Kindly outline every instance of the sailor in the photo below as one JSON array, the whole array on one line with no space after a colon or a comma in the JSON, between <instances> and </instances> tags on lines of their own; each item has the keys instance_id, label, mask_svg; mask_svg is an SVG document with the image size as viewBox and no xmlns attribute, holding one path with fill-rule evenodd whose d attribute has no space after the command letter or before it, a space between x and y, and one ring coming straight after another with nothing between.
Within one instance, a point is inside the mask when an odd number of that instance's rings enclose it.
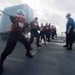
<instances>
[{"instance_id":1,"label":"sailor","mask_svg":"<svg viewBox=\"0 0 75 75\"><path fill-rule=\"evenodd\" d=\"M4 61L8 55L10 55L14 49L17 43L17 41L19 41L23 44L26 49L26 56L30 58L31 58L34 56L30 54L31 47L30 43L26 40L24 35L26 26L26 19L24 18L24 14L25 15L23 10L19 9L17 12L17 15L15 16L10 16L10 19L12 23L10 31L10 34L5 48L1 55L0 62L0 75L2 73L3 69L3 65Z\"/></svg>"},{"instance_id":2,"label":"sailor","mask_svg":"<svg viewBox=\"0 0 75 75\"><path fill-rule=\"evenodd\" d=\"M67 20L68 18L66 25L66 33L65 31L66 35L66 45L62 46L64 47L68 47L65 49L69 50L72 50L72 45L74 41L73 31L74 27L74 21L71 17L71 14L69 12L66 16Z\"/></svg>"},{"instance_id":3,"label":"sailor","mask_svg":"<svg viewBox=\"0 0 75 75\"><path fill-rule=\"evenodd\" d=\"M52 35L51 39L54 39L54 25L52 25L51 30Z\"/></svg>"},{"instance_id":4,"label":"sailor","mask_svg":"<svg viewBox=\"0 0 75 75\"><path fill-rule=\"evenodd\" d=\"M41 41L43 38L44 42L44 45L46 45L46 41L45 34L45 25L44 27L43 23L41 23L40 31Z\"/></svg>"},{"instance_id":5,"label":"sailor","mask_svg":"<svg viewBox=\"0 0 75 75\"><path fill-rule=\"evenodd\" d=\"M40 32L39 34L40 30L39 32L40 28L38 24L38 17L35 17L34 19L30 24L31 29L30 30L31 36L29 41L31 45L33 42L35 36L36 38L36 45L37 47L41 47L41 45L39 44Z\"/></svg>"},{"instance_id":6,"label":"sailor","mask_svg":"<svg viewBox=\"0 0 75 75\"><path fill-rule=\"evenodd\" d=\"M46 23L45 27L46 39L49 43L50 41L50 30L49 32L50 28L48 24L49 23Z\"/></svg>"}]
</instances>

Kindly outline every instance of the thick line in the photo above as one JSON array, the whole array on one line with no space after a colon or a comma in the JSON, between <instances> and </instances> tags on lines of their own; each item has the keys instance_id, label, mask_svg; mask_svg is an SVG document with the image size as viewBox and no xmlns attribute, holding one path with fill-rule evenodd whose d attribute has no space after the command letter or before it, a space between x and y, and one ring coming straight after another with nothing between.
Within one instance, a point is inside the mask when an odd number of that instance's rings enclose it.
<instances>
[{"instance_id":1,"label":"thick line","mask_svg":"<svg viewBox=\"0 0 75 75\"><path fill-rule=\"evenodd\" d=\"M25 60L18 59L9 57L7 57L7 59L17 61L21 62L25 62ZM34 54L38 51L35 51L31 54L34 55L36 55ZM0 54L0 56L1 56L1 55Z\"/></svg>"},{"instance_id":2,"label":"thick line","mask_svg":"<svg viewBox=\"0 0 75 75\"><path fill-rule=\"evenodd\" d=\"M21 62L25 62L25 60L18 59L14 58L11 58L7 57L7 59L17 61Z\"/></svg>"},{"instance_id":3,"label":"thick line","mask_svg":"<svg viewBox=\"0 0 75 75\"><path fill-rule=\"evenodd\" d=\"M34 55L35 55L37 51L35 51L31 54Z\"/></svg>"}]
</instances>

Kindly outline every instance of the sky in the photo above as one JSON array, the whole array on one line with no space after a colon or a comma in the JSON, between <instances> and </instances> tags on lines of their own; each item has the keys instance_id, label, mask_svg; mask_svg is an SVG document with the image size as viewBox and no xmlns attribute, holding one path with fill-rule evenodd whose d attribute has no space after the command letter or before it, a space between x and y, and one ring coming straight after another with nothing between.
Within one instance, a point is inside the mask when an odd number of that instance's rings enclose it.
<instances>
[{"instance_id":1,"label":"sky","mask_svg":"<svg viewBox=\"0 0 75 75\"><path fill-rule=\"evenodd\" d=\"M75 0L11 0L13 1L9 0L0 0L0 10L2 10L7 7L20 4L24 4L24 3L28 4L28 7L29 5L32 9L34 13L34 16L37 16L39 19L39 21L37 22L41 23L45 23L43 24L47 23L51 23L51 25L55 25L57 29L57 33L60 34L62 33L60 32L65 32L66 27L65 29L66 25L65 27L66 24L66 20L67 21L66 17L65 17L67 13L71 13L72 16L71 16L74 20L75 18Z\"/></svg>"}]
</instances>

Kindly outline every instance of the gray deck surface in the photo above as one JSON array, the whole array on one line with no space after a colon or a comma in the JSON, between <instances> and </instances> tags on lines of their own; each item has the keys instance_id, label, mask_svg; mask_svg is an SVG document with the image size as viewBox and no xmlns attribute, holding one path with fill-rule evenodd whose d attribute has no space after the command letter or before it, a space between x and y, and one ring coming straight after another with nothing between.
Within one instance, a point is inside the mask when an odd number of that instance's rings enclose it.
<instances>
[{"instance_id":1,"label":"gray deck surface","mask_svg":"<svg viewBox=\"0 0 75 75\"><path fill-rule=\"evenodd\" d=\"M29 58L25 56L26 51L23 45L19 42L17 44L14 50L11 55L8 56L4 63L4 71L2 75L75 75L75 48L73 45L73 49L72 51L68 51L64 48L62 47L64 43L60 38L53 40L49 43L46 44L48 45L41 44L42 46L40 49L35 46L37 45L33 44L32 46L34 50L30 52L35 56L33 58ZM1 54L5 47L7 40L1 39L0 40L0 54Z\"/></svg>"}]
</instances>

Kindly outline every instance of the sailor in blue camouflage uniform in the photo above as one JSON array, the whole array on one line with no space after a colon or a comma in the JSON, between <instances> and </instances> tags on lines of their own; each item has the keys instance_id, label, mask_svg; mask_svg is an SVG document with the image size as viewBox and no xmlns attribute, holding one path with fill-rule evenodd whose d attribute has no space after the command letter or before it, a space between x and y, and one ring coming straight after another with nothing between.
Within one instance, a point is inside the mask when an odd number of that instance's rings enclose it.
<instances>
[{"instance_id":1,"label":"sailor in blue camouflage uniform","mask_svg":"<svg viewBox=\"0 0 75 75\"><path fill-rule=\"evenodd\" d=\"M67 47L67 50L72 50L72 45L74 41L73 31L74 27L74 20L71 18L71 14L69 12L66 16L67 20L68 18L66 25L66 33L65 31L66 35L66 45L62 46L64 47Z\"/></svg>"}]
</instances>

